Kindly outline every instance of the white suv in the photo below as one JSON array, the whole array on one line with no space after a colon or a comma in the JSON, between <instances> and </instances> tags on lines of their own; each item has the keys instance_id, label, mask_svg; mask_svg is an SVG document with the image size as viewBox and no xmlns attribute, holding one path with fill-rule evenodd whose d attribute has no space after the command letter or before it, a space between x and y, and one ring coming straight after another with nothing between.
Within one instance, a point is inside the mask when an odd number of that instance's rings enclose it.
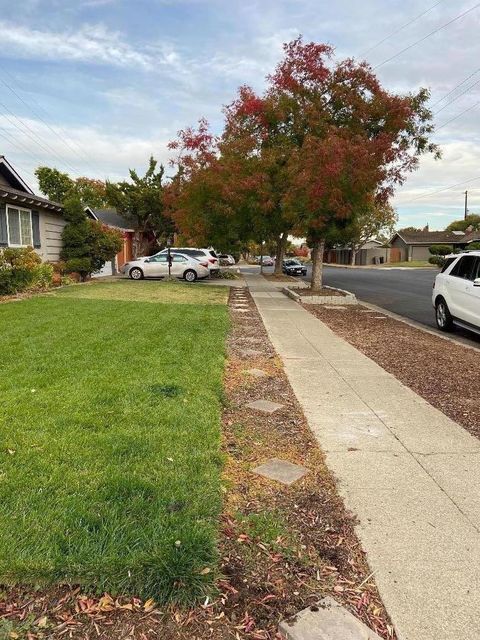
<instances>
[{"instance_id":1,"label":"white suv","mask_svg":"<svg viewBox=\"0 0 480 640\"><path fill-rule=\"evenodd\" d=\"M435 308L437 327L443 331L448 331L455 325L480 333L480 251L471 251L447 256L441 273L436 276L433 288L432 302Z\"/></svg>"}]
</instances>

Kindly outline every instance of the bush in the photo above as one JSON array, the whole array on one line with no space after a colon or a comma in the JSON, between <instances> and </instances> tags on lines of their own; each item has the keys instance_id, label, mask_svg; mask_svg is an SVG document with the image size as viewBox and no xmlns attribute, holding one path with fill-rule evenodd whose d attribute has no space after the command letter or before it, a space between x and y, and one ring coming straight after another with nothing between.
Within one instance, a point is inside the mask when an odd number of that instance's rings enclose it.
<instances>
[{"instance_id":1,"label":"bush","mask_svg":"<svg viewBox=\"0 0 480 640\"><path fill-rule=\"evenodd\" d=\"M442 267L443 266L445 262L445 258L443 256L439 255L433 255L429 258L428 262L431 264L438 265L436 266Z\"/></svg>"},{"instance_id":2,"label":"bush","mask_svg":"<svg viewBox=\"0 0 480 640\"><path fill-rule=\"evenodd\" d=\"M68 274L76 273L80 274L83 280L93 271L92 266L91 259L87 257L80 257L76 258L72 258L66 261L65 269Z\"/></svg>"},{"instance_id":3,"label":"bush","mask_svg":"<svg viewBox=\"0 0 480 640\"><path fill-rule=\"evenodd\" d=\"M42 263L40 258L31 247L14 249L12 248L7 248L0 251L0 295L12 295L28 290L45 289L51 286L53 281L53 268L51 265Z\"/></svg>"},{"instance_id":4,"label":"bush","mask_svg":"<svg viewBox=\"0 0 480 640\"><path fill-rule=\"evenodd\" d=\"M480 250L480 242L473 242L468 245L467 244L467 249L470 250Z\"/></svg>"},{"instance_id":5,"label":"bush","mask_svg":"<svg viewBox=\"0 0 480 640\"><path fill-rule=\"evenodd\" d=\"M433 256L443 256L447 255L452 252L452 247L448 245L438 244L436 245L432 245L429 247L429 251L432 255ZM434 264L436 263L431 263Z\"/></svg>"},{"instance_id":6,"label":"bush","mask_svg":"<svg viewBox=\"0 0 480 640\"><path fill-rule=\"evenodd\" d=\"M54 269L52 265L47 263L43 263L37 266L36 266L33 272L33 287L37 289L47 289L52 286L53 282L54 273Z\"/></svg>"}]
</instances>

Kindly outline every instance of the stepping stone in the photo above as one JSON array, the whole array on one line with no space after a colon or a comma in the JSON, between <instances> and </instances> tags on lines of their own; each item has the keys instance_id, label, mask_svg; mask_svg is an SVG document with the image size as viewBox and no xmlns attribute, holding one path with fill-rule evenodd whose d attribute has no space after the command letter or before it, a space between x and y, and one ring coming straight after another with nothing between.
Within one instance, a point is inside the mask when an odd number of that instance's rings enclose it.
<instances>
[{"instance_id":1,"label":"stepping stone","mask_svg":"<svg viewBox=\"0 0 480 640\"><path fill-rule=\"evenodd\" d=\"M316 606L310 607L299 612L291 623L284 621L280 623L279 628L280 636L285 640L381 640L379 636L365 625L331 597L325 597Z\"/></svg>"},{"instance_id":2,"label":"stepping stone","mask_svg":"<svg viewBox=\"0 0 480 640\"><path fill-rule=\"evenodd\" d=\"M232 309L238 313L248 313L249 311L249 309L235 308Z\"/></svg>"},{"instance_id":3,"label":"stepping stone","mask_svg":"<svg viewBox=\"0 0 480 640\"><path fill-rule=\"evenodd\" d=\"M371 316L375 319L387 319L387 317L385 316Z\"/></svg>"},{"instance_id":4,"label":"stepping stone","mask_svg":"<svg viewBox=\"0 0 480 640\"><path fill-rule=\"evenodd\" d=\"M323 306L327 309L342 310L346 310L346 307L342 306L332 305L325 305Z\"/></svg>"},{"instance_id":5,"label":"stepping stone","mask_svg":"<svg viewBox=\"0 0 480 640\"><path fill-rule=\"evenodd\" d=\"M303 466L294 464L288 461L274 458L253 469L253 472L266 478L277 481L286 485L290 485L305 476L309 471Z\"/></svg>"},{"instance_id":6,"label":"stepping stone","mask_svg":"<svg viewBox=\"0 0 480 640\"><path fill-rule=\"evenodd\" d=\"M274 413L276 411L284 406L284 405L266 400L258 400L253 402L246 405L246 407L255 410L270 414Z\"/></svg>"},{"instance_id":7,"label":"stepping stone","mask_svg":"<svg viewBox=\"0 0 480 640\"><path fill-rule=\"evenodd\" d=\"M250 368L252 369L245 370L244 373L248 374L257 378L268 377L268 374L264 371L260 369L256 368Z\"/></svg>"},{"instance_id":8,"label":"stepping stone","mask_svg":"<svg viewBox=\"0 0 480 640\"><path fill-rule=\"evenodd\" d=\"M259 356L264 354L261 351L253 349L246 349L241 351L243 357L254 357Z\"/></svg>"}]
</instances>

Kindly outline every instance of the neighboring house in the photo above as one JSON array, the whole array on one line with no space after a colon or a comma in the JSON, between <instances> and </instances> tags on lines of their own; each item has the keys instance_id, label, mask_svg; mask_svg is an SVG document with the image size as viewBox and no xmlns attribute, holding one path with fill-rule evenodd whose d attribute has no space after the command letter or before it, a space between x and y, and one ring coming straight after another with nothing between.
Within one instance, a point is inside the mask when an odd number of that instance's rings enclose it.
<instances>
[{"instance_id":1,"label":"neighboring house","mask_svg":"<svg viewBox=\"0 0 480 640\"><path fill-rule=\"evenodd\" d=\"M377 240L369 240L362 245L356 252L355 261L355 265L369 265L381 263L386 263L396 261L396 256L389 248L384 246L382 242ZM324 262L334 264L339 264L350 265L352 258L352 250L346 247L338 247L325 252Z\"/></svg>"},{"instance_id":2,"label":"neighboring house","mask_svg":"<svg viewBox=\"0 0 480 640\"><path fill-rule=\"evenodd\" d=\"M480 241L480 232L470 231L465 232L461 231L430 231L426 229L418 232L406 231L400 231L395 233L390 243L392 247L400 250L401 254L401 261L427 261L431 255L429 251L429 247L435 244L442 244L450 246L454 250L466 249L470 243Z\"/></svg>"},{"instance_id":3,"label":"neighboring house","mask_svg":"<svg viewBox=\"0 0 480 640\"><path fill-rule=\"evenodd\" d=\"M94 209L86 206L85 211L87 216L121 232L123 236L123 245L122 249L116 256L112 263L107 263L101 271L95 275L100 276L112 275L119 271L124 264L133 258L133 254L132 250L133 244L134 230L131 225L127 220L117 213L115 209Z\"/></svg>"},{"instance_id":4,"label":"neighboring house","mask_svg":"<svg viewBox=\"0 0 480 640\"><path fill-rule=\"evenodd\" d=\"M37 196L33 192L4 156L0 156L0 247L13 247L18 248L32 246L44 261L54 262L59 260L62 246L61 234L66 223L63 217L63 209L62 205Z\"/></svg>"}]
</instances>

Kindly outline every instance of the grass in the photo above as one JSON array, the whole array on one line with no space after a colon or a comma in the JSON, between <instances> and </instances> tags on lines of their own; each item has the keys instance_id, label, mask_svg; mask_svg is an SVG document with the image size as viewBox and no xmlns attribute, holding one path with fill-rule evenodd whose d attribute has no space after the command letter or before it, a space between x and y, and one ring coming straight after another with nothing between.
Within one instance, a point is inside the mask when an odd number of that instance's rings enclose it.
<instances>
[{"instance_id":1,"label":"grass","mask_svg":"<svg viewBox=\"0 0 480 640\"><path fill-rule=\"evenodd\" d=\"M408 262L406 261L402 262L390 263L386 263L380 266L387 267L408 267L412 268L427 267L433 268L436 266L431 264L427 261L417 260L413 260Z\"/></svg>"},{"instance_id":2,"label":"grass","mask_svg":"<svg viewBox=\"0 0 480 640\"><path fill-rule=\"evenodd\" d=\"M30 584L77 583L90 590L132 594L164 601L190 602L208 589L216 557L215 545L220 508L220 417L227 313L226 291L172 283L124 281L71 287L52 294L0 306L0 390L3 408L0 417L0 584Z\"/></svg>"}]
</instances>

